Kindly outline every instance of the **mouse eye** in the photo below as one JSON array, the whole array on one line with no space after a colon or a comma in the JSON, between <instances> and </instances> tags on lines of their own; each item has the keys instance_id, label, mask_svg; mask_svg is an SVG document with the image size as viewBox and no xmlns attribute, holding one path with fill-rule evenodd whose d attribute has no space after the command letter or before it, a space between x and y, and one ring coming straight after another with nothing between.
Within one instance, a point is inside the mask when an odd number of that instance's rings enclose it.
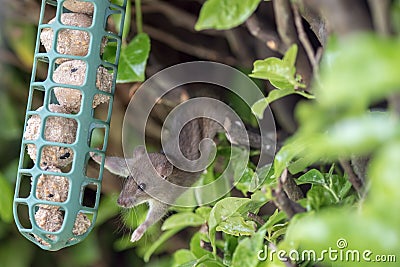
<instances>
[{"instance_id":1,"label":"mouse eye","mask_svg":"<svg viewBox=\"0 0 400 267\"><path fill-rule=\"evenodd\" d=\"M141 191L144 191L146 188L146 184L144 183L142 183L138 185L138 189Z\"/></svg>"}]
</instances>

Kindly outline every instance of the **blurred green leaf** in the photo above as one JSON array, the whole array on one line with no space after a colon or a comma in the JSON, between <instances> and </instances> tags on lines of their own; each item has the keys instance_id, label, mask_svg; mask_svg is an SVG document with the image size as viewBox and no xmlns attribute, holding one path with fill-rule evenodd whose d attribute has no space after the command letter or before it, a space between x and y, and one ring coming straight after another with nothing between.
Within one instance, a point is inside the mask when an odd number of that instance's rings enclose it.
<instances>
[{"instance_id":1,"label":"blurred green leaf","mask_svg":"<svg viewBox=\"0 0 400 267\"><path fill-rule=\"evenodd\" d=\"M391 15L391 23L393 27L396 32L396 33L400 33L400 1L398 0L394 0L390 9Z\"/></svg>"},{"instance_id":2,"label":"blurred green leaf","mask_svg":"<svg viewBox=\"0 0 400 267\"><path fill-rule=\"evenodd\" d=\"M376 255L393 255L399 258L400 254L400 231L398 227L400 220L400 215L396 212L392 212L400 209L400 198L397 190L400 185L400 181L398 173L400 173L400 166L398 163L400 159L400 155L398 152L400 148L400 142L397 141L383 147L376 155L371 162L369 174L371 181L370 189L366 199L361 206L359 210L347 207L335 208L326 208L317 213L308 213L300 215L292 221L287 231L285 240L285 244L296 244L292 248L311 249L315 250L318 256L322 254L322 250L330 247L337 248L340 240L347 242L346 250L356 250L362 253L366 250L372 251L371 257L373 260ZM335 262L325 256L324 262L332 264L332 266L359 266L360 263L355 261L345 261ZM376 262L367 262L361 258L363 266L376 264Z\"/></svg>"},{"instance_id":3,"label":"blurred green leaf","mask_svg":"<svg viewBox=\"0 0 400 267\"><path fill-rule=\"evenodd\" d=\"M389 143L380 150L371 161L369 170L368 171L368 176L371 180L371 188L366 201L367 208L367 212L373 215L394 227L398 230L400 237L400 231L398 227L400 223L400 213L394 211L400 210L400 195L398 192L398 188L400 188L400 149L400 138L395 141Z\"/></svg>"},{"instance_id":4,"label":"blurred green leaf","mask_svg":"<svg viewBox=\"0 0 400 267\"><path fill-rule=\"evenodd\" d=\"M0 196L0 217L4 222L11 223L13 220L12 204L13 202L13 192L12 188L10 184L3 175L4 174L0 173L0 187L1 191Z\"/></svg>"},{"instance_id":5,"label":"blurred green leaf","mask_svg":"<svg viewBox=\"0 0 400 267\"><path fill-rule=\"evenodd\" d=\"M161 228L163 231L172 229L193 226L199 226L206 222L205 221L200 215L190 212L181 212L183 213L178 213L173 215L166 219Z\"/></svg>"},{"instance_id":6,"label":"blurred green leaf","mask_svg":"<svg viewBox=\"0 0 400 267\"><path fill-rule=\"evenodd\" d=\"M246 21L249 16L255 11L261 1L262 0L232 0L228 1L224 0L207 0L203 5L200 12L198 20L195 26L195 30L213 29L222 30L230 29L239 25Z\"/></svg>"},{"instance_id":7,"label":"blurred green leaf","mask_svg":"<svg viewBox=\"0 0 400 267\"><path fill-rule=\"evenodd\" d=\"M96 224L99 225L105 222L119 213L120 209L118 206L116 202L118 196L115 194L110 194L102 197L99 206L97 219L96 220Z\"/></svg>"},{"instance_id":8,"label":"blurred green leaf","mask_svg":"<svg viewBox=\"0 0 400 267\"><path fill-rule=\"evenodd\" d=\"M12 238L7 240L7 242L2 242L0 245L0 252L1 266L23 267L30 266L30 264L34 255L34 246L24 238Z\"/></svg>"},{"instance_id":9,"label":"blurred green leaf","mask_svg":"<svg viewBox=\"0 0 400 267\"><path fill-rule=\"evenodd\" d=\"M194 261L197 259L190 250L185 249L181 249L177 251L176 251L173 256L173 265L171 266L176 267L181 266L181 265L189 262Z\"/></svg>"},{"instance_id":10,"label":"blurred green leaf","mask_svg":"<svg viewBox=\"0 0 400 267\"><path fill-rule=\"evenodd\" d=\"M155 251L170 238L180 231L186 227L181 227L179 228L174 228L163 233L148 249L144 255L143 259L144 259L145 262L148 262Z\"/></svg>"},{"instance_id":11,"label":"blurred green leaf","mask_svg":"<svg viewBox=\"0 0 400 267\"><path fill-rule=\"evenodd\" d=\"M36 33L37 31L35 26L31 24L23 23L10 20L5 22L5 28L7 39L9 45L15 52L18 57L21 61L27 68L32 68L33 62L35 47Z\"/></svg>"},{"instance_id":12,"label":"blurred green leaf","mask_svg":"<svg viewBox=\"0 0 400 267\"><path fill-rule=\"evenodd\" d=\"M118 70L117 81L119 83L126 83L138 81L144 81L145 77L145 69L150 50L150 39L148 35L144 33L139 33L141 34L136 35L134 39L126 46L122 47L119 64Z\"/></svg>"},{"instance_id":13,"label":"blurred green leaf","mask_svg":"<svg viewBox=\"0 0 400 267\"><path fill-rule=\"evenodd\" d=\"M259 263L258 256L257 252L262 249L266 232L265 227L262 227L252 236L244 239L240 241L233 255L232 263L231 267L254 267Z\"/></svg>"},{"instance_id":14,"label":"blurred green leaf","mask_svg":"<svg viewBox=\"0 0 400 267\"><path fill-rule=\"evenodd\" d=\"M337 203L337 199L336 199L331 191L325 187L320 185L313 185L311 189L307 192L307 200L309 208L309 209L318 210L322 207L331 205L332 204Z\"/></svg>"},{"instance_id":15,"label":"blurred green leaf","mask_svg":"<svg viewBox=\"0 0 400 267\"><path fill-rule=\"evenodd\" d=\"M3 139L5 141L14 140L20 138L22 129L21 128L20 122L18 118L18 114L15 109L14 105L7 94L3 92L0 92L0 117L2 122L2 126L0 129L0 143Z\"/></svg>"},{"instance_id":16,"label":"blurred green leaf","mask_svg":"<svg viewBox=\"0 0 400 267\"><path fill-rule=\"evenodd\" d=\"M381 37L375 34L360 34L350 36L335 45L334 51L328 47L321 67L320 86L315 87L315 93L321 106L325 108L334 108L338 110L342 107L346 107L347 110L355 110L362 111L371 104L383 99L392 93L400 90L400 77L397 71L399 67L400 57L400 50L398 49L400 42L399 38L391 38ZM325 57L332 59L329 63L325 62ZM335 53L334 57L330 57L329 53Z\"/></svg>"},{"instance_id":17,"label":"blurred green leaf","mask_svg":"<svg viewBox=\"0 0 400 267\"><path fill-rule=\"evenodd\" d=\"M70 260L64 261L60 264L61 267L76 266L90 266L95 264L98 259L98 255L100 254L100 248L98 240L96 235L91 234L82 242L68 249L65 253L66 257Z\"/></svg>"}]
</instances>

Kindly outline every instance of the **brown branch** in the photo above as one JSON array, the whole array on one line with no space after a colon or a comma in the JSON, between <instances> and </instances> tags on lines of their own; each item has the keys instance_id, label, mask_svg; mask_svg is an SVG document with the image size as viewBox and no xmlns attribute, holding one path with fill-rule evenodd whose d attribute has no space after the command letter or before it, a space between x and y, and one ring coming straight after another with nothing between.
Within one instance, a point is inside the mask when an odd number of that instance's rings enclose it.
<instances>
[{"instance_id":1,"label":"brown branch","mask_svg":"<svg viewBox=\"0 0 400 267\"><path fill-rule=\"evenodd\" d=\"M355 190L360 193L363 186L363 183L361 179L357 176L353 170L349 161L342 159L339 160L339 161L343 169L347 175L350 182Z\"/></svg>"},{"instance_id":2,"label":"brown branch","mask_svg":"<svg viewBox=\"0 0 400 267\"><path fill-rule=\"evenodd\" d=\"M382 0L378 1L374 0L368 0L368 3L371 11L374 28L376 29L378 33L384 36L386 36L390 35L391 30L390 23L390 12L389 12L391 1L387 0Z\"/></svg>"},{"instance_id":3,"label":"brown branch","mask_svg":"<svg viewBox=\"0 0 400 267\"><path fill-rule=\"evenodd\" d=\"M286 174L281 177L283 188L289 199L293 201L297 201L305 197L304 196L304 195L300 188L293 179L293 177L289 174L288 174L286 170Z\"/></svg>"},{"instance_id":4,"label":"brown branch","mask_svg":"<svg viewBox=\"0 0 400 267\"><path fill-rule=\"evenodd\" d=\"M358 31L370 30L372 27L369 14L365 4L364 5L364 0L338 0L334 1L330 0L302 0L303 4L321 15L325 20L328 33L334 32L338 34L339 37Z\"/></svg>"},{"instance_id":5,"label":"brown branch","mask_svg":"<svg viewBox=\"0 0 400 267\"><path fill-rule=\"evenodd\" d=\"M322 46L324 47L326 43L328 36L328 31L327 29L325 20L315 7L306 5L306 0L298 0L294 3L298 6L300 15L307 21L310 26L311 31L312 30Z\"/></svg>"},{"instance_id":6,"label":"brown branch","mask_svg":"<svg viewBox=\"0 0 400 267\"><path fill-rule=\"evenodd\" d=\"M283 183L288 181L287 180L287 169L285 169L278 181L278 185L277 188L272 191L272 195L274 198L274 202L277 207L282 211L284 211L287 215L289 219L293 217L295 214L300 213L305 211L305 209L300 205L294 201L289 198L287 194L284 190L283 187Z\"/></svg>"},{"instance_id":7,"label":"brown branch","mask_svg":"<svg viewBox=\"0 0 400 267\"><path fill-rule=\"evenodd\" d=\"M254 213L250 212L248 212L247 215L247 217L258 223L260 225L264 225L266 223L264 219L263 218L259 216Z\"/></svg>"},{"instance_id":8,"label":"brown branch","mask_svg":"<svg viewBox=\"0 0 400 267\"><path fill-rule=\"evenodd\" d=\"M259 40L272 50L280 52L282 55L285 51L285 50L282 46L281 41L275 31L265 29L261 28L260 22L255 14L253 14L246 22L245 24L250 33Z\"/></svg>"},{"instance_id":9,"label":"brown branch","mask_svg":"<svg viewBox=\"0 0 400 267\"><path fill-rule=\"evenodd\" d=\"M290 3L290 0L274 0L273 5L274 11L277 28L280 38L282 41L285 51L293 44L298 44L299 50L296 65L298 72L301 76L304 82L307 86L310 85L313 74L312 66L307 56L304 48L299 40Z\"/></svg>"},{"instance_id":10,"label":"brown branch","mask_svg":"<svg viewBox=\"0 0 400 267\"><path fill-rule=\"evenodd\" d=\"M178 51L204 59L212 61L216 61L224 63L228 65L235 65L237 62L233 57L220 55L220 52L214 50L191 44L189 44L181 40L174 36L163 31L147 25L143 25L143 30L150 35L152 39L157 40L166 44Z\"/></svg>"},{"instance_id":11,"label":"brown branch","mask_svg":"<svg viewBox=\"0 0 400 267\"><path fill-rule=\"evenodd\" d=\"M313 69L313 71L316 67L318 63L316 60L316 56L315 55L314 50L305 32L303 25L302 18L299 12L299 8L296 3L292 3L292 8L294 16L294 20L297 30L299 39L303 46Z\"/></svg>"}]
</instances>

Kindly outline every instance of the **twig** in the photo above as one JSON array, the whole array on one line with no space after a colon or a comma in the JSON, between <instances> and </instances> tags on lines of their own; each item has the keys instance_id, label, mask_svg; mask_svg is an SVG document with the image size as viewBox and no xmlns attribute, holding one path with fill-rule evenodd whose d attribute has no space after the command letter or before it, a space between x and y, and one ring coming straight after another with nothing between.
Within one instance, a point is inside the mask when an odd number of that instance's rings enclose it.
<instances>
[{"instance_id":1,"label":"twig","mask_svg":"<svg viewBox=\"0 0 400 267\"><path fill-rule=\"evenodd\" d=\"M250 212L248 212L247 215L247 217L258 223L260 225L264 225L266 223L264 219L263 218L259 216L254 213Z\"/></svg>"},{"instance_id":2,"label":"twig","mask_svg":"<svg viewBox=\"0 0 400 267\"><path fill-rule=\"evenodd\" d=\"M303 46L299 40L295 25L291 7L289 0L275 0L273 3L274 12L276 21L277 28L280 38L282 41L282 47L286 50L293 44L299 44L299 51L296 64L298 71L307 87L309 86L312 78L313 69Z\"/></svg>"},{"instance_id":3,"label":"twig","mask_svg":"<svg viewBox=\"0 0 400 267\"><path fill-rule=\"evenodd\" d=\"M297 42L297 35L291 10L289 0L275 0L273 3L274 11L276 20L277 28L279 35L282 41L286 47L285 50L292 44Z\"/></svg>"},{"instance_id":4,"label":"twig","mask_svg":"<svg viewBox=\"0 0 400 267\"><path fill-rule=\"evenodd\" d=\"M390 33L390 16L389 12L390 2L392 1L386 0L382 0L378 1L374 0L368 0L368 3L371 11L373 23L375 28L378 32L380 34L384 36L388 36Z\"/></svg>"},{"instance_id":5,"label":"twig","mask_svg":"<svg viewBox=\"0 0 400 267\"><path fill-rule=\"evenodd\" d=\"M255 37L261 41L266 44L267 47L274 51L277 51L283 54L285 51L285 49L282 49L281 41L275 31L264 29L261 28L260 23L256 15L254 13L246 22L245 24L250 33Z\"/></svg>"},{"instance_id":6,"label":"twig","mask_svg":"<svg viewBox=\"0 0 400 267\"><path fill-rule=\"evenodd\" d=\"M157 12L162 14L166 16L170 20L172 24L183 28L191 32L196 32L194 28L197 18L196 16L180 8L176 7L169 3L164 1L152 0L154 1L146 1L142 8L142 13L148 13ZM213 36L219 36L224 37L224 32L215 30L202 30L201 33L202 34Z\"/></svg>"},{"instance_id":7,"label":"twig","mask_svg":"<svg viewBox=\"0 0 400 267\"><path fill-rule=\"evenodd\" d=\"M325 18L322 16L318 9L313 6L308 6L307 4L307 0L297 0L296 5L298 6L300 15L307 21L310 26L311 31L312 30L322 46L324 47L326 44L327 39L328 35L328 30L327 30Z\"/></svg>"},{"instance_id":8,"label":"twig","mask_svg":"<svg viewBox=\"0 0 400 267\"><path fill-rule=\"evenodd\" d=\"M194 45L185 42L179 39L172 35L160 30L150 26L144 25L143 27L144 31L150 35L154 39L164 43L168 45L176 50L183 52L189 55L193 55L199 58L215 61L221 62L230 65L235 65L237 62L233 57L220 55L221 54L217 51Z\"/></svg>"},{"instance_id":9,"label":"twig","mask_svg":"<svg viewBox=\"0 0 400 267\"><path fill-rule=\"evenodd\" d=\"M278 181L278 185L276 189L272 191L272 194L274 198L274 202L277 207L282 211L283 211L287 214L288 218L292 218L295 214L300 213L305 211L305 209L300 205L289 198L283 189L283 181L287 181L287 169L285 169Z\"/></svg>"},{"instance_id":10,"label":"twig","mask_svg":"<svg viewBox=\"0 0 400 267\"><path fill-rule=\"evenodd\" d=\"M282 175L281 180L283 187L283 188L289 199L293 201L297 201L305 197L303 193L299 187L294 181L292 176L288 174L286 170L285 171L285 175Z\"/></svg>"},{"instance_id":11,"label":"twig","mask_svg":"<svg viewBox=\"0 0 400 267\"><path fill-rule=\"evenodd\" d=\"M316 56L315 55L314 50L306 34L303 26L302 19L299 12L299 9L296 3L292 3L292 8L294 16L294 20L297 30L299 39L303 46L310 62L313 69L313 71L318 63L316 60Z\"/></svg>"},{"instance_id":12,"label":"twig","mask_svg":"<svg viewBox=\"0 0 400 267\"><path fill-rule=\"evenodd\" d=\"M339 161L343 169L348 176L348 178L350 182L356 191L360 193L362 188L363 184L362 180L355 174L350 164L347 160L341 159Z\"/></svg>"}]
</instances>

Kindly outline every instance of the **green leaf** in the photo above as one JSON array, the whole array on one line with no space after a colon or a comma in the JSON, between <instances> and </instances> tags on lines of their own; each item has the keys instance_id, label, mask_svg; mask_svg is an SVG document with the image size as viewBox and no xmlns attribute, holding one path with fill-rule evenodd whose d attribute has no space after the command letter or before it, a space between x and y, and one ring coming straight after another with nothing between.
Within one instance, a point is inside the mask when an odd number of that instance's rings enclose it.
<instances>
[{"instance_id":1,"label":"green leaf","mask_svg":"<svg viewBox=\"0 0 400 267\"><path fill-rule=\"evenodd\" d=\"M252 237L246 238L240 241L233 255L232 263L231 267L253 267L257 265L259 261L257 257L258 256L257 252L262 249L266 232L265 227L261 227Z\"/></svg>"},{"instance_id":2,"label":"green leaf","mask_svg":"<svg viewBox=\"0 0 400 267\"><path fill-rule=\"evenodd\" d=\"M269 217L267 221L263 227L264 227L269 231L271 231L273 226L278 223L282 221L287 218L286 214L283 212L276 209L274 213Z\"/></svg>"},{"instance_id":3,"label":"green leaf","mask_svg":"<svg viewBox=\"0 0 400 267\"><path fill-rule=\"evenodd\" d=\"M216 251L215 238L216 230L217 226L218 226L232 216L237 216L238 214L242 215L248 212L253 212L257 211L259 207L265 203L252 201L251 199L245 198L228 197L217 202L211 211L209 220L208 225L209 223L209 234L211 245L212 243L214 254Z\"/></svg>"},{"instance_id":4,"label":"green leaf","mask_svg":"<svg viewBox=\"0 0 400 267\"><path fill-rule=\"evenodd\" d=\"M322 185L326 184L325 178L321 172L315 169L313 169L296 179L297 184L301 184L310 183L314 185Z\"/></svg>"},{"instance_id":5,"label":"green leaf","mask_svg":"<svg viewBox=\"0 0 400 267\"><path fill-rule=\"evenodd\" d=\"M195 30L213 29L222 30L229 29L237 26L245 22L256 9L258 6L261 0L207 0L203 5L200 12L199 18L195 26Z\"/></svg>"},{"instance_id":6,"label":"green leaf","mask_svg":"<svg viewBox=\"0 0 400 267\"><path fill-rule=\"evenodd\" d=\"M241 216L233 216L231 217L230 217L226 220L222 222L216 227L216 231L221 231L231 235L238 236L252 235L255 232L256 226L255 222L251 221L245 221L243 217Z\"/></svg>"},{"instance_id":7,"label":"green leaf","mask_svg":"<svg viewBox=\"0 0 400 267\"><path fill-rule=\"evenodd\" d=\"M309 207L309 209L315 210L319 210L321 207L328 206L332 204L337 203L337 201L331 191L327 188L323 186L319 185L313 185L311 189L307 192L307 204Z\"/></svg>"},{"instance_id":8,"label":"green leaf","mask_svg":"<svg viewBox=\"0 0 400 267\"><path fill-rule=\"evenodd\" d=\"M289 66L293 66L295 65L298 49L297 45L294 44L287 50L283 58L283 62L287 65Z\"/></svg>"},{"instance_id":9,"label":"green leaf","mask_svg":"<svg viewBox=\"0 0 400 267\"><path fill-rule=\"evenodd\" d=\"M223 250L224 254L223 259L223 263L227 266L231 266L232 264L232 259L234 251L235 251L238 244L238 238L231 235L227 235L225 234L223 235L224 245Z\"/></svg>"},{"instance_id":10,"label":"green leaf","mask_svg":"<svg viewBox=\"0 0 400 267\"><path fill-rule=\"evenodd\" d=\"M182 227L180 228L174 228L163 233L148 249L144 255L143 259L144 259L145 262L148 262L152 254L163 244L170 238L180 231L186 227Z\"/></svg>"},{"instance_id":11,"label":"green leaf","mask_svg":"<svg viewBox=\"0 0 400 267\"><path fill-rule=\"evenodd\" d=\"M297 94L302 96L308 99L312 99L316 98L312 95L305 92L300 91L290 88L286 88L288 89L274 90L270 91L267 97L259 100L255 103L254 103L252 107L252 111L258 118L262 119L264 111L269 104L279 99L292 94Z\"/></svg>"},{"instance_id":12,"label":"green leaf","mask_svg":"<svg viewBox=\"0 0 400 267\"><path fill-rule=\"evenodd\" d=\"M195 210L195 213L202 217L204 220L208 221L210 213L211 213L212 208L207 206L203 206L198 208Z\"/></svg>"},{"instance_id":13,"label":"green leaf","mask_svg":"<svg viewBox=\"0 0 400 267\"><path fill-rule=\"evenodd\" d=\"M274 57L270 57L263 60L259 60L255 61L252 72L249 76L255 78L264 79L269 80L272 85L279 89L291 89L304 88L305 85L297 81L296 76L295 78L296 69L294 65L297 54L297 45L293 44L288 50L285 54L282 60L278 58Z\"/></svg>"},{"instance_id":14,"label":"green leaf","mask_svg":"<svg viewBox=\"0 0 400 267\"><path fill-rule=\"evenodd\" d=\"M275 82L276 83L275 87L279 89L294 89L295 85L297 82L294 78L295 71L295 67L286 65L281 59L272 57L262 60L258 60L254 62L252 74L249 75L250 77L268 80L273 84Z\"/></svg>"},{"instance_id":15,"label":"green leaf","mask_svg":"<svg viewBox=\"0 0 400 267\"><path fill-rule=\"evenodd\" d=\"M190 212L181 212L183 213L178 213L171 216L164 222L161 229L164 230L162 231L177 228L183 228L191 226L199 226L206 222L205 221L204 218L197 214Z\"/></svg>"},{"instance_id":16,"label":"green leaf","mask_svg":"<svg viewBox=\"0 0 400 267\"><path fill-rule=\"evenodd\" d=\"M138 81L144 81L145 77L145 69L150 50L150 39L148 35L144 33L139 33L141 34L136 35L134 39L126 46L122 48L120 56L117 79L117 83L126 83Z\"/></svg>"},{"instance_id":17,"label":"green leaf","mask_svg":"<svg viewBox=\"0 0 400 267\"><path fill-rule=\"evenodd\" d=\"M190 251L192 252L196 259L201 259L201 258L205 257L210 259L214 258L213 254L209 251L208 251L201 247L201 234L198 232L193 235L193 236L190 242ZM220 263L219 259L216 261L208 261L206 265L204 266L211 267L217 267L221 266L221 261ZM193 266L196 264L198 264L197 260L196 261L191 263L194 265L190 265ZM205 265L201 265L199 266L203 266Z\"/></svg>"},{"instance_id":18,"label":"green leaf","mask_svg":"<svg viewBox=\"0 0 400 267\"><path fill-rule=\"evenodd\" d=\"M252 192L260 185L257 183L258 179L257 175L251 168L247 167L246 168L243 174L238 183L236 183L235 187L239 190L246 196L248 192Z\"/></svg>"},{"instance_id":19,"label":"green leaf","mask_svg":"<svg viewBox=\"0 0 400 267\"><path fill-rule=\"evenodd\" d=\"M0 186L1 190L0 197L0 217L4 222L11 223L13 219L12 205L13 201L13 191L10 184L9 183L5 178L1 172L0 175Z\"/></svg>"},{"instance_id":20,"label":"green leaf","mask_svg":"<svg viewBox=\"0 0 400 267\"><path fill-rule=\"evenodd\" d=\"M253 104L251 108L254 115L256 115L259 119L263 119L263 115L266 108L268 107L269 103L266 98L262 98ZM277 89L276 91L278 91Z\"/></svg>"}]
</instances>

